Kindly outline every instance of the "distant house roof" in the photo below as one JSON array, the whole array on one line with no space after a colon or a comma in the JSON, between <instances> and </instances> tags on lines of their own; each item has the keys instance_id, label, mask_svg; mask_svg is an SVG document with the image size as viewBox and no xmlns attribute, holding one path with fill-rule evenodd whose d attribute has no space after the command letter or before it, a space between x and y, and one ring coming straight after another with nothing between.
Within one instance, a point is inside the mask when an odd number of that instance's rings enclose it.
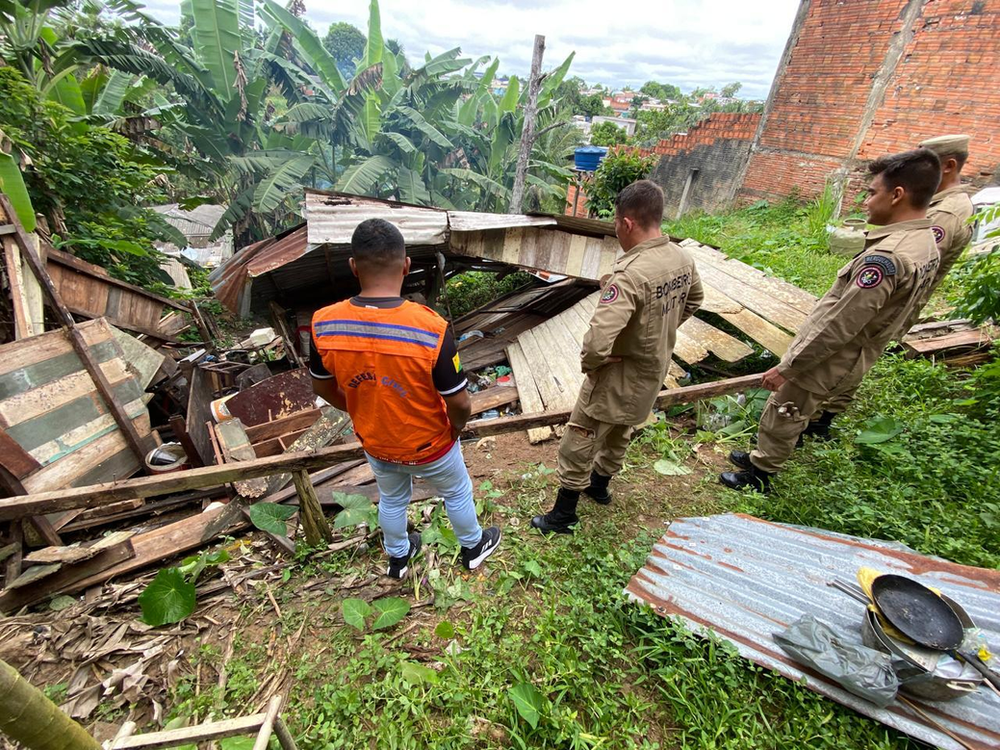
<instances>
[{"instance_id":1,"label":"distant house roof","mask_svg":"<svg viewBox=\"0 0 1000 750\"><path fill-rule=\"evenodd\" d=\"M225 206L205 204L190 210L181 209L178 203L173 203L153 207L153 210L162 215L172 225L190 239L210 235L226 210Z\"/></svg>"}]
</instances>

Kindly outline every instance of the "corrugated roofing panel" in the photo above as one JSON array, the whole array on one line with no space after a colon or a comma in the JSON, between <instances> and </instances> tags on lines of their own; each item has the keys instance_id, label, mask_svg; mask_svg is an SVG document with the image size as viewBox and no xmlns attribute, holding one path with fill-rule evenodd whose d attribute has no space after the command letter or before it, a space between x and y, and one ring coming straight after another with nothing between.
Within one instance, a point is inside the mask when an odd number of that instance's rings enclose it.
<instances>
[{"instance_id":1,"label":"corrugated roofing panel","mask_svg":"<svg viewBox=\"0 0 1000 750\"><path fill-rule=\"evenodd\" d=\"M771 523L746 515L722 515L675 520L654 548L644 567L632 578L625 592L632 598L650 604L659 615L679 617L697 632L706 630L733 644L741 655L838 702L909 735L943 747L963 750L961 746L906 705L896 702L882 710L848 692L833 681L791 660L771 637L807 613L836 629L846 643L861 645L860 625L865 608L826 584L837 577L853 581L858 569L864 566L913 577L938 588L963 606L983 631L992 652L1000 655L1000 571L965 566L918 554L902 546L811 529ZM945 703L911 699L927 714L976 750L1000 748L1000 699L984 687L975 694Z\"/></svg>"},{"instance_id":2,"label":"corrugated roofing panel","mask_svg":"<svg viewBox=\"0 0 1000 750\"><path fill-rule=\"evenodd\" d=\"M305 213L308 229L308 243L315 245L322 244L349 245L353 233L358 224L369 218L381 218L391 222L402 232L407 245L445 245L448 235L448 215L446 211L434 208L420 207L389 201L341 194L307 191L305 197Z\"/></svg>"},{"instance_id":3,"label":"corrugated roofing panel","mask_svg":"<svg viewBox=\"0 0 1000 750\"><path fill-rule=\"evenodd\" d=\"M448 211L450 228L454 231L471 231L529 226L538 227L557 226L556 220L548 216L533 216L518 214L497 214L473 212Z\"/></svg>"}]
</instances>

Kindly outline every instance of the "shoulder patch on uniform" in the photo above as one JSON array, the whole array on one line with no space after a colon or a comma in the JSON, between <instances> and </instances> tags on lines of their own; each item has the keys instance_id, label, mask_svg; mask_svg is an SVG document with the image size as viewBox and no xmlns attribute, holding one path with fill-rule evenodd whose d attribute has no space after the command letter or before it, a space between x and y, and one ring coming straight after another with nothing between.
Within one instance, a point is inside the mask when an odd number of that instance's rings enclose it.
<instances>
[{"instance_id":1,"label":"shoulder patch on uniform","mask_svg":"<svg viewBox=\"0 0 1000 750\"><path fill-rule=\"evenodd\" d=\"M876 266L881 269L884 276L892 276L896 274L896 267L893 261L888 257L881 255L869 255L863 258L864 266Z\"/></svg>"},{"instance_id":2,"label":"shoulder patch on uniform","mask_svg":"<svg viewBox=\"0 0 1000 750\"><path fill-rule=\"evenodd\" d=\"M937 225L931 226L931 231L934 237L935 242L939 244L944 240L946 233L943 227Z\"/></svg>"},{"instance_id":3,"label":"shoulder patch on uniform","mask_svg":"<svg viewBox=\"0 0 1000 750\"><path fill-rule=\"evenodd\" d=\"M461 372L462 368L458 352L453 356L453 363L456 373Z\"/></svg>"},{"instance_id":4,"label":"shoulder patch on uniform","mask_svg":"<svg viewBox=\"0 0 1000 750\"><path fill-rule=\"evenodd\" d=\"M609 304L614 302L620 297L620 291L617 284L610 284L603 293L600 299L600 303L605 304Z\"/></svg>"},{"instance_id":5,"label":"shoulder patch on uniform","mask_svg":"<svg viewBox=\"0 0 1000 750\"><path fill-rule=\"evenodd\" d=\"M881 267L877 265L866 265L861 270L857 277L856 283L860 288L867 289L871 289L877 287L883 280L885 275Z\"/></svg>"}]
</instances>

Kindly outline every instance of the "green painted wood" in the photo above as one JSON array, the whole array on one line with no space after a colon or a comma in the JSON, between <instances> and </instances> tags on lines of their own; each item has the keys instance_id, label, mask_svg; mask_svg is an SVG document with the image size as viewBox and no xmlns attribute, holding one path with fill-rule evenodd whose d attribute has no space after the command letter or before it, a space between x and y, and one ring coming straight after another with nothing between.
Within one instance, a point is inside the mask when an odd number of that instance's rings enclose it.
<instances>
[{"instance_id":1,"label":"green painted wood","mask_svg":"<svg viewBox=\"0 0 1000 750\"><path fill-rule=\"evenodd\" d=\"M139 468L139 463L130 448L126 448L120 452L111 456L74 480L70 483L70 487L83 487L99 482L108 481L109 476L121 479L131 477Z\"/></svg>"},{"instance_id":2,"label":"green painted wood","mask_svg":"<svg viewBox=\"0 0 1000 750\"><path fill-rule=\"evenodd\" d=\"M71 351L47 360L33 364L0 376L0 401L1 401L84 370L82 363L75 352ZM118 356L119 350L114 340L110 339L89 348L98 363L104 363Z\"/></svg>"},{"instance_id":3,"label":"green painted wood","mask_svg":"<svg viewBox=\"0 0 1000 750\"><path fill-rule=\"evenodd\" d=\"M96 391L74 400L34 418L10 427L6 431L24 450L30 452L42 445L94 420L109 412L99 400ZM114 386L113 392L122 404L128 404L140 398L142 394L133 377ZM80 446L65 446L71 448Z\"/></svg>"}]
</instances>

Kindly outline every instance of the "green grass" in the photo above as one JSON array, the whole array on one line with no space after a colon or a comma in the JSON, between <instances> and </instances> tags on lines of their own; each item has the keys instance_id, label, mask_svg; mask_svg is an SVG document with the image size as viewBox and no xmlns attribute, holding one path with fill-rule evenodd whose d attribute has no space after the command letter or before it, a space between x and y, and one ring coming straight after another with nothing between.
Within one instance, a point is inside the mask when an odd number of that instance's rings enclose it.
<instances>
[{"instance_id":1,"label":"green grass","mask_svg":"<svg viewBox=\"0 0 1000 750\"><path fill-rule=\"evenodd\" d=\"M401 624L384 632L360 633L342 624L340 603L359 592L339 590L335 582L373 575L384 562L378 547L319 558L300 556L284 586L271 585L284 613L279 622L261 593L240 612L225 707L228 714L242 712L262 681L276 669L288 665L295 677L284 714L304 750L339 748L594 748L609 749L917 748L909 739L739 657L729 646L704 638L627 601L621 592L671 518L739 510L777 521L817 526L838 532L900 541L924 553L974 565L1000 566L1000 443L995 426L1000 418L1000 364L967 374L925 361L886 356L874 369L828 444L810 440L796 453L770 497L730 492L717 484L716 469L693 460L695 445L716 445L720 453L748 441L755 429L756 408L722 401L701 410L724 408L739 424L723 433L692 427L679 431L676 412L633 442L624 471L613 487L618 497L608 509L583 502L581 533L547 539L526 527L529 517L550 505L555 488L551 471L537 465L503 473L480 486L476 499L487 521L504 527L504 547L480 575L463 574L452 562L453 542L438 532L432 542L444 560L435 579L388 590L416 605ZM753 206L720 217L692 216L669 226L671 233L695 237L821 295L843 260L828 255L814 231L823 206L799 207L790 202L775 207ZM898 434L878 446L855 443L858 432L874 419L890 419ZM205 710L206 699L193 696L189 679L177 685L169 711ZM661 457L686 465L691 475L662 478L650 468ZM305 617L303 643L290 655L281 649ZM518 711L511 691L536 696L532 712ZM203 665L218 663L218 650L202 650ZM330 586L302 589L317 578L330 578ZM435 607L418 607L435 591Z\"/></svg>"}]
</instances>

